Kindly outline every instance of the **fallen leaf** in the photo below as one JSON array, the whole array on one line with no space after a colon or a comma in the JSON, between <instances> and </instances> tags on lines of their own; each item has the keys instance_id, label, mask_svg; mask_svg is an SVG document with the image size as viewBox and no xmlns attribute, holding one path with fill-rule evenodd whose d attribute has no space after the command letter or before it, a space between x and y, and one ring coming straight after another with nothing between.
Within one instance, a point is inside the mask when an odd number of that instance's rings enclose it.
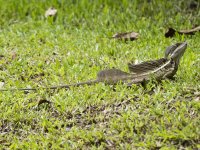
<instances>
[{"instance_id":1,"label":"fallen leaf","mask_svg":"<svg viewBox=\"0 0 200 150\"><path fill-rule=\"evenodd\" d=\"M56 16L57 12L57 9L53 8L55 7L50 7L45 13L45 17L47 18L48 17L52 17Z\"/></svg>"},{"instance_id":2,"label":"fallen leaf","mask_svg":"<svg viewBox=\"0 0 200 150\"><path fill-rule=\"evenodd\" d=\"M115 39L126 40L124 41L131 40L132 41L138 39L139 33L133 32L127 32L123 33L117 33L111 37Z\"/></svg>"},{"instance_id":3,"label":"fallen leaf","mask_svg":"<svg viewBox=\"0 0 200 150\"><path fill-rule=\"evenodd\" d=\"M194 32L199 32L200 30L200 26L197 26L197 27L187 30L182 30L178 31L172 28L169 28L167 32L165 33L165 37L168 37L166 38L171 37L172 37L176 34L174 33L189 35L193 35L196 33Z\"/></svg>"}]
</instances>

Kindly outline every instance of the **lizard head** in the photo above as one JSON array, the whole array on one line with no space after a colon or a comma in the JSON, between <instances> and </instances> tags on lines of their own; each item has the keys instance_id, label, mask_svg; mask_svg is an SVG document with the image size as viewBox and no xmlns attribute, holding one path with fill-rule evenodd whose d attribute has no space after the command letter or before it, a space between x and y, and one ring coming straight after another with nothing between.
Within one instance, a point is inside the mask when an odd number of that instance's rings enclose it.
<instances>
[{"instance_id":1,"label":"lizard head","mask_svg":"<svg viewBox=\"0 0 200 150\"><path fill-rule=\"evenodd\" d=\"M180 58L182 57L187 47L187 42L182 42L184 43L177 43L167 48L165 52L165 58L168 58L175 62L176 65L179 65Z\"/></svg>"}]
</instances>

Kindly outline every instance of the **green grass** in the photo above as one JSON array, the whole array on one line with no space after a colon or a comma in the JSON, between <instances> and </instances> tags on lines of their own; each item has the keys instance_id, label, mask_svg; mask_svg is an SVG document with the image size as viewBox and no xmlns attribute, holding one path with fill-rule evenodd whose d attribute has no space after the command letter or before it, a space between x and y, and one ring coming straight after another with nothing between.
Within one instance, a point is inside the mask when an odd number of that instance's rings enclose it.
<instances>
[{"instance_id":1,"label":"green grass","mask_svg":"<svg viewBox=\"0 0 200 150\"><path fill-rule=\"evenodd\" d=\"M0 88L42 87L79 82L96 78L96 73L100 70L113 67L128 71L127 63L133 60L144 61L163 57L165 48L177 42L188 41L188 47L182 59L174 81L165 80L160 84L149 83L146 89L136 85L129 89L124 85L119 84L115 88L101 83L93 86L87 86L75 88L68 90L51 91L43 90L26 94L20 91L12 92L0 92L0 149L23 149L63 149L86 149L90 148L95 149L139 149L179 149L183 148L194 149L200 148L200 105L199 101L200 81L200 32L192 36L183 36L177 35L173 38L165 38L164 34L168 26L178 29L188 29L196 25L200 25L200 5L195 11L188 8L191 1L181 1L161 2L156 0L149 3L137 0L133 1L124 0L120 1L103 0L91 2L89 0L75 1L50 0L46 1L31 1L21 0L17 1L7 0L0 0L0 56L0 82L5 84ZM129 31L140 32L139 40L125 42L108 38L117 32L126 32ZM44 13L52 5L59 11L56 20L44 18ZM50 104L45 103L38 106L39 100L49 100Z\"/></svg>"}]
</instances>

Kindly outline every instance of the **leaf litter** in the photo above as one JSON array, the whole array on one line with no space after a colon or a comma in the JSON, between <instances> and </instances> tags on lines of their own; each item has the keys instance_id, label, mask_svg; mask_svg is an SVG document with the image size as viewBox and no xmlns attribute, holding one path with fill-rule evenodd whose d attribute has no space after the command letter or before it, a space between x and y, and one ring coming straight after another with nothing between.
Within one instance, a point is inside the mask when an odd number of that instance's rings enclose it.
<instances>
[{"instance_id":1,"label":"leaf litter","mask_svg":"<svg viewBox=\"0 0 200 150\"><path fill-rule=\"evenodd\" d=\"M116 39L125 40L125 41L130 40L130 41L137 40L139 36L139 33L133 32L125 32L123 33L117 33L112 36L112 38Z\"/></svg>"}]
</instances>

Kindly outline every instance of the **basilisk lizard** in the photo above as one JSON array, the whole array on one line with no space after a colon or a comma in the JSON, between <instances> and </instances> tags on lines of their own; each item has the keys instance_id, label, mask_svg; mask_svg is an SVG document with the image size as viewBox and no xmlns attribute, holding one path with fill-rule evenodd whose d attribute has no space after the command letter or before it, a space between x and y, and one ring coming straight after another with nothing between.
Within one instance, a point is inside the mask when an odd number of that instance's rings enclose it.
<instances>
[{"instance_id":1,"label":"basilisk lizard","mask_svg":"<svg viewBox=\"0 0 200 150\"><path fill-rule=\"evenodd\" d=\"M108 69L98 72L96 81L94 80L83 82L72 84L64 85L49 87L41 88L44 89L57 89L64 88L68 89L73 86L73 87L77 87L83 85L90 85L95 84L100 82L104 82L108 84L115 84L119 82L127 84L129 86L133 85L131 84L136 84L141 83L144 81L148 81L153 76L156 80L161 80L165 78L171 78L176 74L179 65L180 59L183 55L187 47L187 42L182 42L184 43L177 43L173 45L168 47L165 51L165 57L157 60L155 60L143 62L139 64L133 64L129 63L128 65L130 72L130 73L122 71L118 69ZM5 91L24 90L22 91L31 90L36 90L40 88L19 88L17 89L0 89L0 91Z\"/></svg>"}]
</instances>

